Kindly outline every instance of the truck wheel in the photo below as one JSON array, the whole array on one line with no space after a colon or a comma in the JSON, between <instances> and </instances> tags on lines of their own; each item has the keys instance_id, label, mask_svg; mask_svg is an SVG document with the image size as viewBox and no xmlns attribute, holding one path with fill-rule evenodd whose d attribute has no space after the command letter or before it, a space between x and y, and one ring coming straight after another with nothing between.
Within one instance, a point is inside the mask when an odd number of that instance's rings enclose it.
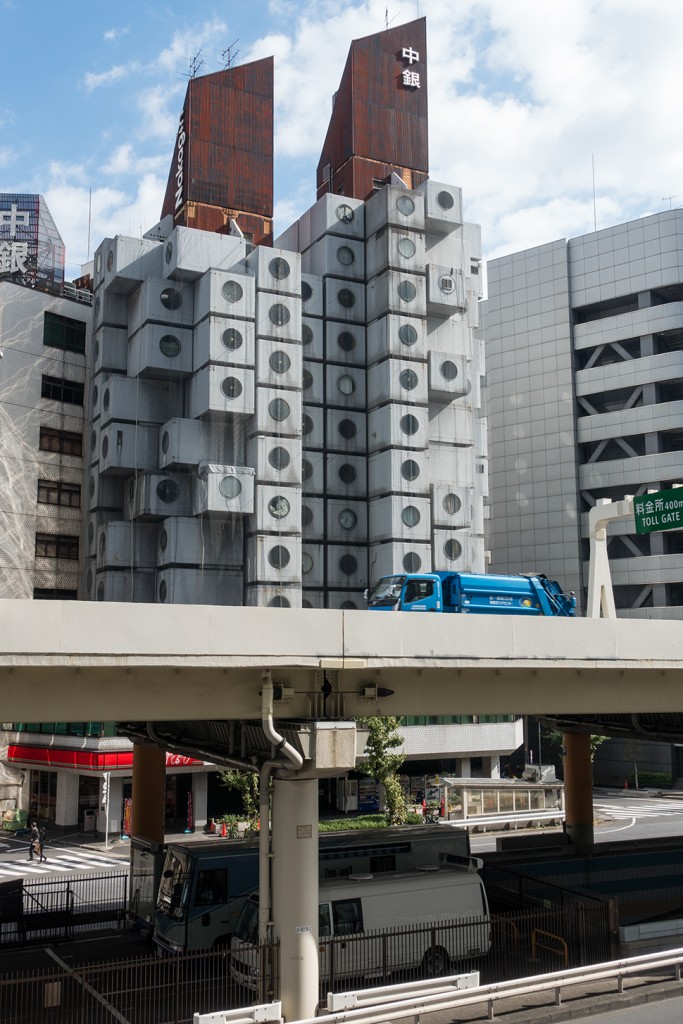
<instances>
[{"instance_id":1,"label":"truck wheel","mask_svg":"<svg viewBox=\"0 0 683 1024\"><path fill-rule=\"evenodd\" d=\"M427 950L424 955L422 961L422 973L425 978L434 978L446 976L448 974L450 966L450 959L446 950L442 947L435 947L437 948Z\"/></svg>"}]
</instances>

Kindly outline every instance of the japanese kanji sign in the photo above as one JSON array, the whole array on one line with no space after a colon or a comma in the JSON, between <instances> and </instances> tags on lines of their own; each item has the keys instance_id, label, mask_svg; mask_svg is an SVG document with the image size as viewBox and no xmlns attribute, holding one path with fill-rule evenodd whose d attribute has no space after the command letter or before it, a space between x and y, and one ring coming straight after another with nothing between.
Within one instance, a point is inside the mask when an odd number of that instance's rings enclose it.
<instances>
[{"instance_id":1,"label":"japanese kanji sign","mask_svg":"<svg viewBox=\"0 0 683 1024\"><path fill-rule=\"evenodd\" d=\"M636 529L636 534L645 534L653 532L679 528L683 528L683 488L676 488L636 497L633 504Z\"/></svg>"},{"instance_id":2,"label":"japanese kanji sign","mask_svg":"<svg viewBox=\"0 0 683 1024\"><path fill-rule=\"evenodd\" d=\"M408 62L409 66L402 71L402 84L407 87L412 88L420 88L420 75L416 70L412 70L411 65L419 60L419 52L415 51L412 47L402 47L401 59Z\"/></svg>"}]
</instances>

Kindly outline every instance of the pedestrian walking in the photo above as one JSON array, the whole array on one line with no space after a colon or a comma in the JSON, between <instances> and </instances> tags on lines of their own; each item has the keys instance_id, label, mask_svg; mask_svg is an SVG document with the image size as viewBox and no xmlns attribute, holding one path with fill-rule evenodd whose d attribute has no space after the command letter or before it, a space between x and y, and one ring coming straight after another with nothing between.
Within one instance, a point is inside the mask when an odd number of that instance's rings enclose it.
<instances>
[{"instance_id":1,"label":"pedestrian walking","mask_svg":"<svg viewBox=\"0 0 683 1024\"><path fill-rule=\"evenodd\" d=\"M39 849L40 833L36 822L32 820L31 825L29 848L28 853L29 853L28 860L32 861L35 853L39 854L40 850Z\"/></svg>"},{"instance_id":2,"label":"pedestrian walking","mask_svg":"<svg viewBox=\"0 0 683 1024\"><path fill-rule=\"evenodd\" d=\"M41 827L39 830L38 848L40 856L40 863L48 861L44 853L44 847L46 839L46 832L44 827Z\"/></svg>"}]
</instances>

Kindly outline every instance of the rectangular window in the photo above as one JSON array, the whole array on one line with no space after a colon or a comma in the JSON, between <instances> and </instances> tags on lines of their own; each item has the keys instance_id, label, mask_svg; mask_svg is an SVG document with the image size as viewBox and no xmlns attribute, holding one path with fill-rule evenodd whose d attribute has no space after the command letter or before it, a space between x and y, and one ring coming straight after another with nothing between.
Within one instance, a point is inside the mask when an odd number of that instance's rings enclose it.
<instances>
[{"instance_id":1,"label":"rectangular window","mask_svg":"<svg viewBox=\"0 0 683 1024\"><path fill-rule=\"evenodd\" d=\"M34 588L33 595L33 600L77 600L77 591L59 588Z\"/></svg>"},{"instance_id":2,"label":"rectangular window","mask_svg":"<svg viewBox=\"0 0 683 1024\"><path fill-rule=\"evenodd\" d=\"M49 428L41 426L40 431L40 440L39 444L40 450L81 457L83 448L82 435L78 433Z\"/></svg>"},{"instance_id":3,"label":"rectangular window","mask_svg":"<svg viewBox=\"0 0 683 1024\"><path fill-rule=\"evenodd\" d=\"M41 397L70 404L84 405L84 384L43 374L42 381Z\"/></svg>"},{"instance_id":4,"label":"rectangular window","mask_svg":"<svg viewBox=\"0 0 683 1024\"><path fill-rule=\"evenodd\" d=\"M86 331L86 326L84 322L66 317L50 312L44 312L44 328L43 345L77 353L85 353Z\"/></svg>"},{"instance_id":5,"label":"rectangular window","mask_svg":"<svg viewBox=\"0 0 683 1024\"><path fill-rule=\"evenodd\" d=\"M334 927L334 931L336 935L354 934L363 931L363 919L361 901L358 897L344 900L334 901L332 905Z\"/></svg>"},{"instance_id":6,"label":"rectangular window","mask_svg":"<svg viewBox=\"0 0 683 1024\"><path fill-rule=\"evenodd\" d=\"M79 485L58 481L38 480L38 503L71 507L80 508L80 496L81 490Z\"/></svg>"},{"instance_id":7,"label":"rectangular window","mask_svg":"<svg viewBox=\"0 0 683 1024\"><path fill-rule=\"evenodd\" d=\"M35 551L36 557L73 559L78 560L79 554L79 539L75 536L43 534L36 534Z\"/></svg>"}]
</instances>

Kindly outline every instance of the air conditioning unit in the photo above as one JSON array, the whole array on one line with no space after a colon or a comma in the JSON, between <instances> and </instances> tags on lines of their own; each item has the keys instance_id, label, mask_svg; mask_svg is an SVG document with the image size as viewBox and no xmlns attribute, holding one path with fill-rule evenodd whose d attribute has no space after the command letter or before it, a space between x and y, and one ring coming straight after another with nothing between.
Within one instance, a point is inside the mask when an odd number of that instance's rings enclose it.
<instances>
[{"instance_id":1,"label":"air conditioning unit","mask_svg":"<svg viewBox=\"0 0 683 1024\"><path fill-rule=\"evenodd\" d=\"M253 415L255 410L254 383L254 371L240 367L228 367L209 364L191 378L187 386L187 411L190 418L242 418Z\"/></svg>"},{"instance_id":2,"label":"air conditioning unit","mask_svg":"<svg viewBox=\"0 0 683 1024\"><path fill-rule=\"evenodd\" d=\"M128 375L132 377L141 376L160 378L167 377L177 378L190 376L192 369L193 346L191 330L175 327L171 328L157 324L147 323L130 338L128 353Z\"/></svg>"},{"instance_id":3,"label":"air conditioning unit","mask_svg":"<svg viewBox=\"0 0 683 1024\"><path fill-rule=\"evenodd\" d=\"M402 316L391 314L382 317L372 322L367 329L367 363L368 367L390 355L402 358L424 359L427 347L426 336L426 321L410 316Z\"/></svg>"},{"instance_id":4,"label":"air conditioning unit","mask_svg":"<svg viewBox=\"0 0 683 1024\"><path fill-rule=\"evenodd\" d=\"M126 520L141 518L151 520L165 519L169 516L191 516L190 487L190 479L188 475L175 474L143 474L127 479L124 489L124 516Z\"/></svg>"},{"instance_id":5,"label":"air conditioning unit","mask_svg":"<svg viewBox=\"0 0 683 1024\"><path fill-rule=\"evenodd\" d=\"M203 463L198 467L197 474L191 477L191 490L192 514L196 516L205 514L216 515L242 515L251 514L254 509L254 470L249 467L220 465L208 463Z\"/></svg>"},{"instance_id":6,"label":"air conditioning unit","mask_svg":"<svg viewBox=\"0 0 683 1024\"><path fill-rule=\"evenodd\" d=\"M240 267L229 271L207 270L196 283L194 288L195 298L194 303L196 325L209 316L221 316L229 318L253 321L255 313L255 284L253 276Z\"/></svg>"}]
</instances>

